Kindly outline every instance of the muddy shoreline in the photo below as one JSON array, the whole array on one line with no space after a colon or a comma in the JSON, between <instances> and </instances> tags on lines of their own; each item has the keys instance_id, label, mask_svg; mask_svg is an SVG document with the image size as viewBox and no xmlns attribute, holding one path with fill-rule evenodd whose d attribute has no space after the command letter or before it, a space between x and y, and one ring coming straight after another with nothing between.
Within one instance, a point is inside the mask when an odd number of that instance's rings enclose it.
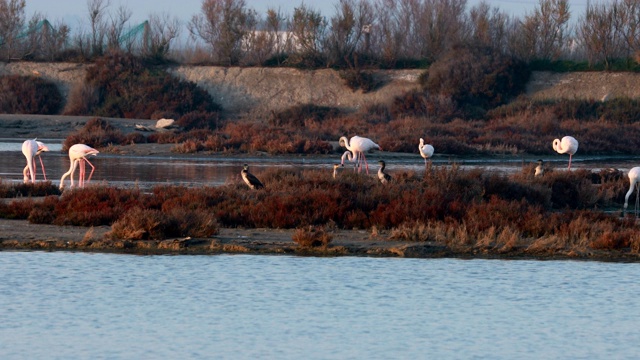
<instances>
[{"instance_id":1,"label":"muddy shoreline","mask_svg":"<svg viewBox=\"0 0 640 360\"><path fill-rule=\"evenodd\" d=\"M218 234L210 238L177 238L161 240L108 240L104 235L110 230L109 226L87 228L83 227L30 224L27 220L16 220L0 219L0 251L64 251L110 253L144 255L210 255L233 254L314 256L353 256L433 259L438 258L525 260L582 260L610 262L639 262L638 256L620 251L593 251L559 250L551 252L532 252L524 248L516 248L506 251L468 248L455 250L439 243L399 241L390 239L387 233L373 234L365 230L338 230L331 232L333 240L327 247L303 248L292 241L293 229L256 229L222 228Z\"/></svg>"}]
</instances>

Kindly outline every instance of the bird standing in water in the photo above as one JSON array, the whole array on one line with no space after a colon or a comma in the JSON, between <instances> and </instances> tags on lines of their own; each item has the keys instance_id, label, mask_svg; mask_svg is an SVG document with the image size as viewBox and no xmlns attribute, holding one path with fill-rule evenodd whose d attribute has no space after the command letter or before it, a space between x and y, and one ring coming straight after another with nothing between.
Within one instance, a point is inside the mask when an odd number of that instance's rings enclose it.
<instances>
[{"instance_id":1,"label":"bird standing in water","mask_svg":"<svg viewBox=\"0 0 640 360\"><path fill-rule=\"evenodd\" d=\"M264 186L260 180L255 176L249 172L249 168L248 164L244 164L243 166L243 170L241 171L241 175L245 183L252 189L260 189L264 188Z\"/></svg>"},{"instance_id":2,"label":"bird standing in water","mask_svg":"<svg viewBox=\"0 0 640 360\"><path fill-rule=\"evenodd\" d=\"M432 145L428 144L424 144L424 142L423 138L420 138L419 147L418 147L420 154L424 159L425 163L425 168L427 164L427 159L432 157L434 152L434 148Z\"/></svg>"},{"instance_id":3,"label":"bird standing in water","mask_svg":"<svg viewBox=\"0 0 640 360\"><path fill-rule=\"evenodd\" d=\"M35 157L37 156L40 161L43 174L44 180L47 180L45 170L40 154L45 151L49 151L48 147L43 143L35 139L24 141L22 147L22 151L27 160L27 164L23 170L23 179L26 184L31 179L31 183L35 183L36 179L36 168Z\"/></svg>"},{"instance_id":4,"label":"bird standing in water","mask_svg":"<svg viewBox=\"0 0 640 360\"><path fill-rule=\"evenodd\" d=\"M358 172L360 172L362 168L362 162L364 162L366 169L367 174L369 173L368 168L368 164L366 160L365 153L370 150L375 149L381 150L380 146L371 140L372 139L356 136L355 136L348 140L345 136L339 138L339 144L346 147L350 151L354 154L353 155L357 160Z\"/></svg>"},{"instance_id":5,"label":"bird standing in water","mask_svg":"<svg viewBox=\"0 0 640 360\"><path fill-rule=\"evenodd\" d=\"M570 156L568 168L570 171L572 156L578 151L578 141L574 138L570 136L564 136L561 140L556 138L553 142L553 149L557 152L561 154L568 153Z\"/></svg>"},{"instance_id":6,"label":"bird standing in water","mask_svg":"<svg viewBox=\"0 0 640 360\"><path fill-rule=\"evenodd\" d=\"M623 216L625 216L628 205L628 200L631 195L639 182L640 182L640 167L635 167L629 170L628 176L630 181L630 187L628 191L625 196L625 200L623 208ZM635 213L637 218L638 211L638 207L640 202L640 191L636 191L636 195Z\"/></svg>"},{"instance_id":7,"label":"bird standing in water","mask_svg":"<svg viewBox=\"0 0 640 360\"><path fill-rule=\"evenodd\" d=\"M384 161L380 159L379 163L380 167L378 171L378 177L379 179L382 184L386 184L392 181L392 177L388 174L384 173L385 167L386 165Z\"/></svg>"},{"instance_id":8,"label":"bird standing in water","mask_svg":"<svg viewBox=\"0 0 640 360\"><path fill-rule=\"evenodd\" d=\"M78 187L84 187L85 179L85 163L90 165L92 169L87 181L90 181L95 168L87 158L87 157L92 155L95 156L99 153L99 151L85 144L75 144L69 148L70 169L61 177L59 189L64 189L64 181L66 177L70 175L71 185L70 184L71 189L74 185L73 176L77 166L79 165L80 169L80 173L78 179Z\"/></svg>"}]
</instances>

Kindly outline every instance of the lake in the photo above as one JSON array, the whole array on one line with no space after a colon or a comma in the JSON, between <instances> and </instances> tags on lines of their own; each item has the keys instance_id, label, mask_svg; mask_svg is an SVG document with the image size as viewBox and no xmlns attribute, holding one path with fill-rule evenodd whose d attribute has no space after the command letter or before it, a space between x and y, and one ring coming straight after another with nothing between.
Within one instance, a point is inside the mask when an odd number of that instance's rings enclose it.
<instances>
[{"instance_id":1,"label":"lake","mask_svg":"<svg viewBox=\"0 0 640 360\"><path fill-rule=\"evenodd\" d=\"M640 264L564 261L527 261L342 257L333 258L241 255L198 256L143 256L62 252L0 252L0 356L4 359L91 359L99 358L158 359L197 358L236 359L477 359L636 359L640 350L640 310L637 299L640 292Z\"/></svg>"},{"instance_id":2,"label":"lake","mask_svg":"<svg viewBox=\"0 0 640 360\"><path fill-rule=\"evenodd\" d=\"M173 156L136 156L101 153L89 159L96 168L92 179L92 183L102 183L120 187L133 187L148 188L161 184L192 186L217 186L232 182L241 182L240 173L243 163L249 163L251 172L258 176L268 168L299 169L321 169L331 175L334 163L340 163L340 153L331 157L305 156L253 157L249 155L226 156L188 155L177 154ZM456 163L463 169L483 168L487 171L502 173L513 173L521 171L523 166L536 162L534 158L519 158L515 156L469 159L462 159L437 154L432 162L436 166L449 165ZM0 138L0 178L7 181L22 181L22 172L27 162L21 152L22 141ZM61 177L69 168L69 155L60 152L62 139L40 139L50 147L50 151L42 154L48 180L57 185ZM418 155L416 150L415 158L391 158L383 152L376 152L367 156L370 166L370 173L374 176L378 169L377 159L384 159L387 163L387 173L424 170L424 160ZM576 157L571 165L573 169L585 168L597 171L603 168L613 167L626 172L632 167L640 165L633 157ZM543 159L556 169L565 170L568 163L568 156L557 155ZM353 171L353 164L345 164L343 171ZM38 179L43 179L38 160Z\"/></svg>"}]
</instances>

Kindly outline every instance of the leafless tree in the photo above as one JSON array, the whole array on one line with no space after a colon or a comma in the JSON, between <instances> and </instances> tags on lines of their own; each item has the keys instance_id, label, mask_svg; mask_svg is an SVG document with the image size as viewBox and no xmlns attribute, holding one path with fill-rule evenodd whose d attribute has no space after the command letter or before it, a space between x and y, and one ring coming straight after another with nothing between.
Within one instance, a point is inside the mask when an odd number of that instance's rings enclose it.
<instances>
[{"instance_id":1,"label":"leafless tree","mask_svg":"<svg viewBox=\"0 0 640 360\"><path fill-rule=\"evenodd\" d=\"M166 13L161 14L151 14L148 23L149 27L148 32L148 43L145 50L145 54L150 57L157 59L165 59L171 48L171 44L180 35L180 22L177 17L172 17Z\"/></svg>"},{"instance_id":2,"label":"leafless tree","mask_svg":"<svg viewBox=\"0 0 640 360\"><path fill-rule=\"evenodd\" d=\"M591 4L587 5L586 14L579 20L579 37L585 47L588 60L592 64L600 61L604 62L606 68L608 68L611 60L621 53L621 44L625 41L621 38L620 33L616 28L616 17L618 13L618 3L611 4Z\"/></svg>"},{"instance_id":3,"label":"leafless tree","mask_svg":"<svg viewBox=\"0 0 640 360\"><path fill-rule=\"evenodd\" d=\"M619 33L622 41L626 58L630 58L633 53L637 52L640 48L640 0L622 0L619 5L619 9L615 27Z\"/></svg>"},{"instance_id":4,"label":"leafless tree","mask_svg":"<svg viewBox=\"0 0 640 360\"><path fill-rule=\"evenodd\" d=\"M188 25L190 33L194 39L202 39L211 49L214 60L225 65L233 65L238 64L242 56L242 44L248 33L254 31L257 21L257 16L254 10L247 9L245 0L203 0L201 8L201 14L194 15Z\"/></svg>"},{"instance_id":5,"label":"leafless tree","mask_svg":"<svg viewBox=\"0 0 640 360\"><path fill-rule=\"evenodd\" d=\"M410 30L410 21L411 11L403 12L400 5L400 0L377 0L374 4L374 12L377 16L370 34L370 41L371 51L378 54L382 62L386 65L391 65L399 58L406 57L407 53L407 36Z\"/></svg>"},{"instance_id":6,"label":"leafless tree","mask_svg":"<svg viewBox=\"0 0 640 360\"><path fill-rule=\"evenodd\" d=\"M425 58L432 61L438 58L441 54L450 49L455 45L461 43L465 35L465 18L466 0L407 0L407 5L411 10L415 17L412 21L412 26L414 31L409 32L411 48L411 54L415 54L420 58Z\"/></svg>"},{"instance_id":7,"label":"leafless tree","mask_svg":"<svg viewBox=\"0 0 640 360\"><path fill-rule=\"evenodd\" d=\"M514 42L520 45L515 51L518 56L526 60L536 59L551 60L557 59L560 55L561 51L567 40L568 24L570 16L568 0L539 0L539 4L531 14L525 16L518 29L517 38Z\"/></svg>"},{"instance_id":8,"label":"leafless tree","mask_svg":"<svg viewBox=\"0 0 640 360\"><path fill-rule=\"evenodd\" d=\"M336 7L336 14L330 20L331 26L329 32L326 46L328 59L329 64L339 63L347 59L352 58L359 45L363 43L363 39L367 34L374 19L373 5L367 0L340 0Z\"/></svg>"},{"instance_id":9,"label":"leafless tree","mask_svg":"<svg viewBox=\"0 0 640 360\"><path fill-rule=\"evenodd\" d=\"M511 24L511 18L505 12L500 11L498 7L491 7L487 2L483 1L470 9L469 14L469 31L470 37L468 41L473 44L480 46L491 48L501 53L507 53L508 35Z\"/></svg>"},{"instance_id":10,"label":"leafless tree","mask_svg":"<svg viewBox=\"0 0 640 360\"><path fill-rule=\"evenodd\" d=\"M326 35L327 22L320 12L312 9L303 4L295 8L292 18L288 26L289 31L295 43L294 47L297 51L297 55L301 56L306 61L311 61L310 65L317 65L318 60L322 57L323 51L323 44L325 43Z\"/></svg>"},{"instance_id":11,"label":"leafless tree","mask_svg":"<svg viewBox=\"0 0 640 360\"><path fill-rule=\"evenodd\" d=\"M107 45L108 49L121 49L121 41L124 34L125 27L129 21L132 15L132 11L122 4L116 11L115 15L110 16L110 20L107 29L106 37L107 39ZM124 46L130 48L130 46L126 46L132 42L130 41Z\"/></svg>"},{"instance_id":12,"label":"leafless tree","mask_svg":"<svg viewBox=\"0 0 640 360\"><path fill-rule=\"evenodd\" d=\"M26 20L24 12L26 4L24 0L0 0L0 54L4 59L8 60L16 56L19 50L20 41L19 36L25 25Z\"/></svg>"},{"instance_id":13,"label":"leafless tree","mask_svg":"<svg viewBox=\"0 0 640 360\"><path fill-rule=\"evenodd\" d=\"M108 26L105 20L106 10L110 5L110 0L87 0L88 13L89 17L91 31L90 38L90 46L91 56L99 56L103 54L105 45L105 39Z\"/></svg>"}]
</instances>

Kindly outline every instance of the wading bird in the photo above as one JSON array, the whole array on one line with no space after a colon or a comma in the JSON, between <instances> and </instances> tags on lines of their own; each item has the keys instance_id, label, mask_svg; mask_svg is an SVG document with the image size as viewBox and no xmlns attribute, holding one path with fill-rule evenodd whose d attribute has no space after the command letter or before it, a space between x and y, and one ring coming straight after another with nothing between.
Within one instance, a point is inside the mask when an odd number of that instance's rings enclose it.
<instances>
[{"instance_id":1,"label":"wading bird","mask_svg":"<svg viewBox=\"0 0 640 360\"><path fill-rule=\"evenodd\" d=\"M357 168L357 158L358 160L357 154L355 157L351 151L347 150L348 151L345 151L341 157L341 166L344 166L345 159L346 159L350 162L352 162L355 164L354 169L355 172Z\"/></svg>"},{"instance_id":2,"label":"wading bird","mask_svg":"<svg viewBox=\"0 0 640 360\"><path fill-rule=\"evenodd\" d=\"M543 176L544 171L543 166L543 160L539 159L537 162L538 165L535 168L535 172L534 176L536 177L540 177Z\"/></svg>"},{"instance_id":3,"label":"wading bird","mask_svg":"<svg viewBox=\"0 0 640 360\"><path fill-rule=\"evenodd\" d=\"M249 172L249 168L248 164L244 164L243 166L243 170L241 171L241 175L245 183L252 189L260 189L264 188L264 186L260 180L252 174Z\"/></svg>"},{"instance_id":4,"label":"wading bird","mask_svg":"<svg viewBox=\"0 0 640 360\"><path fill-rule=\"evenodd\" d=\"M371 140L363 137L355 136L348 140L345 136L339 138L339 145L347 148L347 150L351 151L357 160L358 173L362 167L362 162L364 162L366 169L367 174L369 174L368 168L368 164L366 160L365 153L370 150L375 149L381 150L380 146Z\"/></svg>"},{"instance_id":5,"label":"wading bird","mask_svg":"<svg viewBox=\"0 0 640 360\"><path fill-rule=\"evenodd\" d=\"M392 178L389 174L384 173L385 167L386 166L385 161L381 160L379 160L378 164L379 162L380 167L378 171L378 177L381 183L384 184L391 182Z\"/></svg>"},{"instance_id":6,"label":"wading bird","mask_svg":"<svg viewBox=\"0 0 640 360\"><path fill-rule=\"evenodd\" d=\"M629 170L628 176L630 181L630 187L628 191L625 196L625 200L623 210L623 217L626 213L626 210L628 206L628 200L631 195L639 182L640 182L640 167L635 167ZM640 200L640 191L636 191L635 214L637 218L638 213L638 209Z\"/></svg>"},{"instance_id":7,"label":"wading bird","mask_svg":"<svg viewBox=\"0 0 640 360\"><path fill-rule=\"evenodd\" d=\"M60 184L60 189L64 189L64 181L66 177L70 175L71 182L70 187L73 188L74 184L73 176L77 166L80 165L80 171L78 179L78 187L84 187L85 179L85 162L91 166L92 170L86 182L90 181L95 168L89 161L87 157L92 155L95 156L99 153L99 151L91 147L84 144L75 144L69 148L70 169L61 177Z\"/></svg>"},{"instance_id":8,"label":"wading bird","mask_svg":"<svg viewBox=\"0 0 640 360\"><path fill-rule=\"evenodd\" d=\"M424 158L425 166L427 165L427 159L432 157L434 152L434 148L432 145L428 144L424 144L424 142L423 138L420 138L420 140L418 148L421 156Z\"/></svg>"},{"instance_id":9,"label":"wading bird","mask_svg":"<svg viewBox=\"0 0 640 360\"><path fill-rule=\"evenodd\" d=\"M553 149L557 152L561 154L569 153L570 157L569 162L568 169L570 169L571 165L572 156L577 152L578 148L578 141L574 138L570 136L563 136L562 140L556 139L553 141Z\"/></svg>"},{"instance_id":10,"label":"wading bird","mask_svg":"<svg viewBox=\"0 0 640 360\"><path fill-rule=\"evenodd\" d=\"M341 167L342 166L344 165L338 164L334 164L333 167L333 178L335 179L337 176L337 169Z\"/></svg>"},{"instance_id":11,"label":"wading bird","mask_svg":"<svg viewBox=\"0 0 640 360\"><path fill-rule=\"evenodd\" d=\"M37 170L36 168L35 157L37 156L40 161L43 174L44 180L46 180L46 175L45 170L40 154L45 151L49 151L48 147L40 141L35 139L24 141L22 147L22 151L27 160L27 164L23 170L23 179L25 183L29 182L29 178L33 184L36 180L36 174Z\"/></svg>"}]
</instances>

